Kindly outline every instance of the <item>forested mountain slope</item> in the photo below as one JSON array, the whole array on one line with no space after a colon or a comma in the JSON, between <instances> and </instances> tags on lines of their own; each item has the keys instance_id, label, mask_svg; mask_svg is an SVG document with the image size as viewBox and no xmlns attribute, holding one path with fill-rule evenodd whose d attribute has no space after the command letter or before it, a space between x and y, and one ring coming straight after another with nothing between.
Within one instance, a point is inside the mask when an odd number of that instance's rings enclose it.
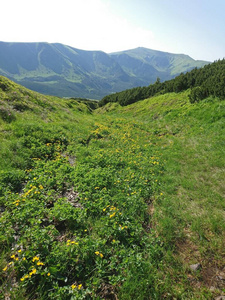
<instances>
[{"instance_id":1,"label":"forested mountain slope","mask_svg":"<svg viewBox=\"0 0 225 300\"><path fill-rule=\"evenodd\" d=\"M171 92L176 92L176 93L187 90L187 89L191 89L191 92L189 96L191 102L197 102L209 96L213 96L218 97L224 99L225 95L225 59L213 63L205 66L199 69L196 68L189 72L185 74L181 74L173 79L168 81L162 82L158 79L155 83L145 87L139 87L131 89L126 90L121 92L106 96L100 101L99 105L104 105L109 102L117 102L122 105L127 105L153 96L159 94L163 94Z\"/></svg>"},{"instance_id":2,"label":"forested mountain slope","mask_svg":"<svg viewBox=\"0 0 225 300\"><path fill-rule=\"evenodd\" d=\"M144 86L154 82L158 76L163 80L170 79L181 72L185 72L195 67L199 67L209 63L202 61L196 61L187 56L166 53L143 48L139 48L117 54L107 54L101 51L87 51L74 48L62 44L36 43L12 43L0 42L0 74L5 76L33 90L46 94L64 97L79 97L93 99L100 99L106 95L137 86Z\"/></svg>"}]
</instances>

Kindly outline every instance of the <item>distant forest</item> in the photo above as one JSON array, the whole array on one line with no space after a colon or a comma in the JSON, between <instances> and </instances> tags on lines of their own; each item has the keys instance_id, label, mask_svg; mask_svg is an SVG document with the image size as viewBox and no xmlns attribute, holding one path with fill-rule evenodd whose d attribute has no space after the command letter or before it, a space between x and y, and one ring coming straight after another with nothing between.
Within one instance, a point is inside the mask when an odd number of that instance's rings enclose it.
<instances>
[{"instance_id":1,"label":"distant forest","mask_svg":"<svg viewBox=\"0 0 225 300\"><path fill-rule=\"evenodd\" d=\"M198 69L196 68L191 71L184 74L182 73L174 79L163 82L160 82L160 78L157 78L156 82L146 87L139 87L130 89L120 92L106 96L99 102L99 106L102 106L110 102L118 102L120 105L125 106L130 104L153 96L159 94L163 94L171 92L181 92L190 88L191 89L189 97L191 103L197 102L202 100L210 96L214 96L223 99L225 98L225 59L219 60L211 64L206 65L202 68Z\"/></svg>"}]
</instances>

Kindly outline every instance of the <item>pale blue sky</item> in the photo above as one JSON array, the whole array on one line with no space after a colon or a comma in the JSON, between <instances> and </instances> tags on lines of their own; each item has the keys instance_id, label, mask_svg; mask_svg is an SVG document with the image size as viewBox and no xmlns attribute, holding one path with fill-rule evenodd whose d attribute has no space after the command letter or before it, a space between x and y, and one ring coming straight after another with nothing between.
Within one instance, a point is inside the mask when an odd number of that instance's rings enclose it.
<instances>
[{"instance_id":1,"label":"pale blue sky","mask_svg":"<svg viewBox=\"0 0 225 300\"><path fill-rule=\"evenodd\" d=\"M88 50L100 50L110 52L125 50L137 47L142 47L175 53L189 54L192 58L212 61L225 58L225 0L100 0L10 0L1 2L1 9L0 26L1 30L0 41L21 42L57 42L69 45L73 47Z\"/></svg>"}]
</instances>

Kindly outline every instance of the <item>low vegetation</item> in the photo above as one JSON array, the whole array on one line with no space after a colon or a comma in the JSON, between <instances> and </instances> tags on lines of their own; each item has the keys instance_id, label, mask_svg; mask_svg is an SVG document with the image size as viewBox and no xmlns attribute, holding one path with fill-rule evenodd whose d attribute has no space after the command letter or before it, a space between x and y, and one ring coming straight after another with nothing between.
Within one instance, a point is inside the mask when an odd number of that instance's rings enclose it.
<instances>
[{"instance_id":1,"label":"low vegetation","mask_svg":"<svg viewBox=\"0 0 225 300\"><path fill-rule=\"evenodd\" d=\"M224 204L224 114L225 102L218 98L208 98L198 103L189 103L190 91L161 95L123 107L116 103L110 103L93 111L82 101L45 96L32 92L2 77L0 81L1 112L0 117L1 154L0 167L0 242L1 248L0 271L1 285L0 298L25 299L210 299L225 293L224 286L224 235L225 229ZM194 270L189 267L197 264L198 268Z\"/></svg>"}]
</instances>

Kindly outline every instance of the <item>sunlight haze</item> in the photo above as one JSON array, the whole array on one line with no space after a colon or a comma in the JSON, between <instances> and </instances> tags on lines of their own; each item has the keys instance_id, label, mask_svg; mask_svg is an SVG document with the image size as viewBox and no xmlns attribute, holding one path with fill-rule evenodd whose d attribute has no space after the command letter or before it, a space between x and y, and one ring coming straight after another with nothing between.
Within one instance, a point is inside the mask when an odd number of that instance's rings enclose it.
<instances>
[{"instance_id":1,"label":"sunlight haze","mask_svg":"<svg viewBox=\"0 0 225 300\"><path fill-rule=\"evenodd\" d=\"M163 0L154 1L140 0L66 0L62 1L56 0L42 0L36 1L20 0L8 0L1 3L1 16L0 21L1 31L0 40L8 42L39 42L60 43L84 50L101 50L108 53L139 47L144 47L167 52L188 54L195 59L212 61L223 58L225 52L224 29L224 16L225 2L221 0L208 1L198 0L175 0L171 1Z\"/></svg>"}]
</instances>

